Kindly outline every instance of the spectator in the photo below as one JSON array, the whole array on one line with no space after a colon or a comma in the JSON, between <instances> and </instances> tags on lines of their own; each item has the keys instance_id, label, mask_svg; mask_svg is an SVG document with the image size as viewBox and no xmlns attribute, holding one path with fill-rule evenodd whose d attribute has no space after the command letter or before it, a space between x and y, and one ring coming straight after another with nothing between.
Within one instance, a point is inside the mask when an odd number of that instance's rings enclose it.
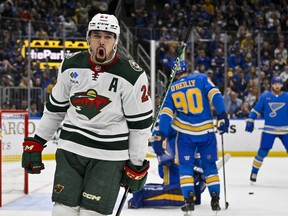
<instances>
[{"instance_id":1,"label":"spectator","mask_svg":"<svg viewBox=\"0 0 288 216\"><path fill-rule=\"evenodd\" d=\"M228 65L229 67L234 69L237 65L238 66L243 69L243 67L244 59L242 54L239 49L235 49L233 53L232 52L228 58Z\"/></svg>"},{"instance_id":2,"label":"spectator","mask_svg":"<svg viewBox=\"0 0 288 216\"><path fill-rule=\"evenodd\" d=\"M0 108L0 109L5 110L10 110L11 109L11 105L10 101L6 100L7 101L4 101L1 107Z\"/></svg>"},{"instance_id":3,"label":"spectator","mask_svg":"<svg viewBox=\"0 0 288 216\"><path fill-rule=\"evenodd\" d=\"M251 52L247 52L244 57L243 68L244 70L248 70L252 68L252 67L256 67L256 60Z\"/></svg>"},{"instance_id":4,"label":"spectator","mask_svg":"<svg viewBox=\"0 0 288 216\"><path fill-rule=\"evenodd\" d=\"M246 100L244 101L248 103L249 110L250 109L254 106L258 99L258 86L254 85L252 88L251 90L251 88L248 90L248 94L246 95L244 99Z\"/></svg>"},{"instance_id":5,"label":"spectator","mask_svg":"<svg viewBox=\"0 0 288 216\"><path fill-rule=\"evenodd\" d=\"M242 119L248 118L250 112L249 108L248 103L247 101L244 101L241 106L241 107L236 109L233 115L234 118L241 118L239 119L243 118Z\"/></svg>"},{"instance_id":6,"label":"spectator","mask_svg":"<svg viewBox=\"0 0 288 216\"><path fill-rule=\"evenodd\" d=\"M14 85L13 80L11 75L5 74L2 78L1 84L0 86L3 87L13 87Z\"/></svg>"},{"instance_id":7,"label":"spectator","mask_svg":"<svg viewBox=\"0 0 288 216\"><path fill-rule=\"evenodd\" d=\"M278 66L278 69L276 70L283 71L284 69L284 68L287 64L287 57L286 60L283 56L282 52L278 52L276 55L276 58L272 61L274 62L272 62L275 67Z\"/></svg>"},{"instance_id":8,"label":"spectator","mask_svg":"<svg viewBox=\"0 0 288 216\"><path fill-rule=\"evenodd\" d=\"M29 83L31 88L33 86L33 84L32 80L28 80L30 79L26 76L24 76L21 81L19 85L19 87L26 89L29 87Z\"/></svg>"},{"instance_id":9,"label":"spectator","mask_svg":"<svg viewBox=\"0 0 288 216\"><path fill-rule=\"evenodd\" d=\"M247 32L244 39L241 42L241 49L245 52L250 51L254 51L255 42L254 41L252 37L252 34L248 32Z\"/></svg>"},{"instance_id":10,"label":"spectator","mask_svg":"<svg viewBox=\"0 0 288 216\"><path fill-rule=\"evenodd\" d=\"M40 78L42 76L43 72L41 68L41 63L38 59L33 66L32 69L32 71L34 79L38 77Z\"/></svg>"},{"instance_id":11,"label":"spectator","mask_svg":"<svg viewBox=\"0 0 288 216\"><path fill-rule=\"evenodd\" d=\"M269 88L271 88L270 81L270 79L266 77L265 77L261 85L261 93L268 92L272 89Z\"/></svg>"},{"instance_id":12,"label":"spectator","mask_svg":"<svg viewBox=\"0 0 288 216\"><path fill-rule=\"evenodd\" d=\"M247 86L247 82L245 78L245 74L244 71L240 70L239 73L239 79L236 83L236 87L238 96L240 99L244 99L245 89L246 91Z\"/></svg>"},{"instance_id":13,"label":"spectator","mask_svg":"<svg viewBox=\"0 0 288 216\"><path fill-rule=\"evenodd\" d=\"M285 83L288 79L288 65L285 65L284 70L285 71L281 72L280 77L283 81Z\"/></svg>"},{"instance_id":14,"label":"spectator","mask_svg":"<svg viewBox=\"0 0 288 216\"><path fill-rule=\"evenodd\" d=\"M28 108L28 101L25 99L23 99L20 104L20 108L19 106L18 109L23 110L27 110Z\"/></svg>"},{"instance_id":15,"label":"spectator","mask_svg":"<svg viewBox=\"0 0 288 216\"><path fill-rule=\"evenodd\" d=\"M238 99L238 95L235 91L231 91L228 95L228 98L226 108L226 112L231 115L232 117L235 112L235 111L241 107L242 101L239 97Z\"/></svg>"},{"instance_id":16,"label":"spectator","mask_svg":"<svg viewBox=\"0 0 288 216\"><path fill-rule=\"evenodd\" d=\"M42 116L40 112L38 111L37 110L37 105L36 101L33 101L33 99L30 103L30 109L28 110L29 116L30 117L40 117Z\"/></svg>"},{"instance_id":17,"label":"spectator","mask_svg":"<svg viewBox=\"0 0 288 216\"><path fill-rule=\"evenodd\" d=\"M199 67L202 64L206 65L205 66L205 67L206 70L210 69L211 65L211 60L209 56L207 56L205 50L201 48L199 48L197 54L198 54L196 58L196 62Z\"/></svg>"},{"instance_id":18,"label":"spectator","mask_svg":"<svg viewBox=\"0 0 288 216\"><path fill-rule=\"evenodd\" d=\"M44 71L42 74L42 77L40 78L41 80L41 85L43 89L46 89L47 87L51 82L51 80L48 76L47 72Z\"/></svg>"}]
</instances>

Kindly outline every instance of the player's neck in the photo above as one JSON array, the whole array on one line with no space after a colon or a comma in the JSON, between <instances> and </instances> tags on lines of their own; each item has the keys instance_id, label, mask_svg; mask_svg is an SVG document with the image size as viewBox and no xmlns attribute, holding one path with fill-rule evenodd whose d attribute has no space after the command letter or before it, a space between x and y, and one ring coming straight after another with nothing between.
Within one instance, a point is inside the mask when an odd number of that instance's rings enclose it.
<instances>
[{"instance_id":1,"label":"player's neck","mask_svg":"<svg viewBox=\"0 0 288 216\"><path fill-rule=\"evenodd\" d=\"M276 91L272 90L272 93L275 95L280 95L284 92L280 90L281 91Z\"/></svg>"}]
</instances>

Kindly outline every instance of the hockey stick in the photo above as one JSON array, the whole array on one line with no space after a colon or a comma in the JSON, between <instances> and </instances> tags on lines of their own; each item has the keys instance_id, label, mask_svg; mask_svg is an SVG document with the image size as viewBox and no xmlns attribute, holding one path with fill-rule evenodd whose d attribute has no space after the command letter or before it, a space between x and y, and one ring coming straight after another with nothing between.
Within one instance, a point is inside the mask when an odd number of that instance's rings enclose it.
<instances>
[{"instance_id":1,"label":"hockey stick","mask_svg":"<svg viewBox=\"0 0 288 216\"><path fill-rule=\"evenodd\" d=\"M221 159L217 160L216 163L217 170L219 170L224 166L222 165L225 163L226 164L231 157L231 156L228 152L227 155L226 153L224 157L224 161L225 162L223 164L223 160L222 156Z\"/></svg>"},{"instance_id":2,"label":"hockey stick","mask_svg":"<svg viewBox=\"0 0 288 216\"><path fill-rule=\"evenodd\" d=\"M270 131L281 132L288 132L288 127L265 127L261 128L255 128L253 129L264 130Z\"/></svg>"},{"instance_id":3,"label":"hockey stick","mask_svg":"<svg viewBox=\"0 0 288 216\"><path fill-rule=\"evenodd\" d=\"M129 187L126 187L125 190L124 194L122 198L119 206L117 210L117 212L115 216L120 216L122 210L125 202L128 195L129 189Z\"/></svg>"},{"instance_id":4,"label":"hockey stick","mask_svg":"<svg viewBox=\"0 0 288 216\"><path fill-rule=\"evenodd\" d=\"M159 113L161 110L163 106L163 104L167 96L169 88L170 88L172 83L173 83L176 73L176 69L180 62L182 54L184 53L187 46L187 42L189 38L191 30L192 30L192 25L189 25L188 29L179 49L179 51L177 57L171 70L171 72L167 83L165 89L165 94L161 96L159 104L155 112L155 115L151 130L152 131L153 131L159 115Z\"/></svg>"},{"instance_id":5,"label":"hockey stick","mask_svg":"<svg viewBox=\"0 0 288 216\"><path fill-rule=\"evenodd\" d=\"M225 205L225 209L227 209L229 205L229 204L226 197L226 179L225 166L225 162L224 151L224 147L223 134L221 134L222 151L222 161L223 171L223 175L224 191L224 195Z\"/></svg>"}]
</instances>

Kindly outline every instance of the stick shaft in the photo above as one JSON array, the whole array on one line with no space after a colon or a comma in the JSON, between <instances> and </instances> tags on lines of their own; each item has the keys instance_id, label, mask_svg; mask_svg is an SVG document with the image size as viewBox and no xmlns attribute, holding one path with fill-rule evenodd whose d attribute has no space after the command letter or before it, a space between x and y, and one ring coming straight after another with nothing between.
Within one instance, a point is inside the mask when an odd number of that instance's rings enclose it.
<instances>
[{"instance_id":1,"label":"stick shaft","mask_svg":"<svg viewBox=\"0 0 288 216\"><path fill-rule=\"evenodd\" d=\"M225 164L224 151L224 147L223 134L221 134L221 138L222 150L222 160L223 172L223 176L224 192L225 208L226 210L228 207L226 195L226 177Z\"/></svg>"},{"instance_id":2,"label":"stick shaft","mask_svg":"<svg viewBox=\"0 0 288 216\"><path fill-rule=\"evenodd\" d=\"M254 129L263 130L273 131L280 132L288 132L288 127L264 127L260 128L256 128Z\"/></svg>"},{"instance_id":3,"label":"stick shaft","mask_svg":"<svg viewBox=\"0 0 288 216\"><path fill-rule=\"evenodd\" d=\"M120 216L121 213L125 202L128 195L129 189L129 187L125 188L125 191L120 203L119 208L118 206L117 212L115 216Z\"/></svg>"},{"instance_id":4,"label":"stick shaft","mask_svg":"<svg viewBox=\"0 0 288 216\"><path fill-rule=\"evenodd\" d=\"M159 104L155 112L155 115L151 130L152 131L153 131L159 115L161 108L162 110L163 104L167 96L168 91L170 88L176 74L176 69L180 62L182 54L184 53L187 46L187 42L189 38L191 30L192 30L192 25L190 25L187 30L186 34L182 42L181 43L177 57L171 70L171 71L167 84L165 88L165 94L162 94L161 97Z\"/></svg>"}]
</instances>

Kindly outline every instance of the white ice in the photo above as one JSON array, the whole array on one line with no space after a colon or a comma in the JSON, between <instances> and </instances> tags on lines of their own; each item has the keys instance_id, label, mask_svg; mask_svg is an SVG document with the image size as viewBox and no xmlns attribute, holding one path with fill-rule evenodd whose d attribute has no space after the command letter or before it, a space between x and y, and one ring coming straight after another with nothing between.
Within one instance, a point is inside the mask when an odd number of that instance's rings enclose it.
<instances>
[{"instance_id":1,"label":"white ice","mask_svg":"<svg viewBox=\"0 0 288 216\"><path fill-rule=\"evenodd\" d=\"M226 177L226 197L229 204L229 208L225 210L223 179L222 168L219 173L221 181L221 193L220 198L222 210L218 214L218 216L272 216L276 215L281 216L288 215L288 162L287 157L266 157L258 176L257 182L251 186L249 179L253 157L231 157L225 167ZM19 197L15 197L3 206L0 210L0 216L50 216L53 203L50 198L52 189L53 176L55 165L55 161L45 161L46 169L39 175L29 175L30 181L29 195L23 195ZM127 209L127 201L120 216L157 216L161 215L170 216L182 216L183 214L178 207L166 209L156 208ZM210 207L210 199L207 188L202 195L202 201L201 205L197 206L192 216L214 215ZM148 180L149 183L161 183L161 179L157 176L157 162L155 158L151 158L151 165ZM113 213L115 215L124 191L122 188ZM130 199L130 194L126 200Z\"/></svg>"}]
</instances>

